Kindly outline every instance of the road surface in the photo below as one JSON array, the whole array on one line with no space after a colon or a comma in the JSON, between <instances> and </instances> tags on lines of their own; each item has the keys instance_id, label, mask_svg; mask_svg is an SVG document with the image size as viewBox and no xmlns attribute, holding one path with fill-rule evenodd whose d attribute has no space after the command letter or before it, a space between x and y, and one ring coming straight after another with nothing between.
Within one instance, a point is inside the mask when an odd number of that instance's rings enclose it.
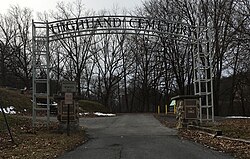
<instances>
[{"instance_id":1,"label":"road surface","mask_svg":"<svg viewBox=\"0 0 250 159\"><path fill-rule=\"evenodd\" d=\"M80 125L86 126L88 128L87 132L90 138L89 141L76 149L63 155L58 159L229 159L233 157L223 153L211 150L199 144L184 140L179 139L177 135L177 131L163 126L159 121L154 118L152 114L124 114L114 117L84 118L80 119Z\"/></svg>"}]
</instances>

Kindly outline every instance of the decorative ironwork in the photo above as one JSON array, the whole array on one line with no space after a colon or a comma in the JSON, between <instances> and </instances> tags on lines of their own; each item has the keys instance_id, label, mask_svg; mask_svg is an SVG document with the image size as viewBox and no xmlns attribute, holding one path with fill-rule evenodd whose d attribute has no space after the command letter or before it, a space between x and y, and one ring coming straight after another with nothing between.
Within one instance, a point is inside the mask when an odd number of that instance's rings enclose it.
<instances>
[{"instance_id":1,"label":"decorative ironwork","mask_svg":"<svg viewBox=\"0 0 250 159\"><path fill-rule=\"evenodd\" d=\"M139 34L143 34L155 36L164 36L169 35L176 36L180 36L184 38L191 38L191 33L194 28L189 25L185 23L167 21L163 19L154 19L146 17L130 16L94 16L88 17L77 18L51 22L48 23L49 27L49 40L51 41L69 37L74 36L80 36L98 34Z\"/></svg>"}]
</instances>

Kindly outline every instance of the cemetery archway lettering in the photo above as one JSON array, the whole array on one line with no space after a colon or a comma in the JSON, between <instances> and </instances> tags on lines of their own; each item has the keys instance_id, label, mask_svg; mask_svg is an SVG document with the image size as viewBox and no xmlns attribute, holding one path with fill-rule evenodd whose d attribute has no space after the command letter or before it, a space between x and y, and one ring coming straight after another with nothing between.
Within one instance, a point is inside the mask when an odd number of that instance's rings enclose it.
<instances>
[{"instance_id":1,"label":"cemetery archway lettering","mask_svg":"<svg viewBox=\"0 0 250 159\"><path fill-rule=\"evenodd\" d=\"M213 93L211 51L211 45L209 29L208 27L200 26L191 26L188 24L176 21L170 21L163 19L152 18L148 17L130 16L91 16L87 17L75 18L48 22L38 22L32 21L32 42L33 58L32 59L33 71L33 127L36 120L36 112L39 110L47 110L47 124L49 124L50 112L50 65L49 54L50 50L49 45L50 42L72 37L103 34L127 34L144 35L162 37L167 39L171 38L172 39L183 41L190 43L194 46L193 53L193 68L194 72L193 81L195 95L201 95L200 102L200 120L214 120ZM47 108L38 108L37 98L42 97L47 98ZM46 85L46 92L37 92L37 85L42 84ZM42 69L45 71L46 77L42 78L38 77L38 72Z\"/></svg>"}]
</instances>

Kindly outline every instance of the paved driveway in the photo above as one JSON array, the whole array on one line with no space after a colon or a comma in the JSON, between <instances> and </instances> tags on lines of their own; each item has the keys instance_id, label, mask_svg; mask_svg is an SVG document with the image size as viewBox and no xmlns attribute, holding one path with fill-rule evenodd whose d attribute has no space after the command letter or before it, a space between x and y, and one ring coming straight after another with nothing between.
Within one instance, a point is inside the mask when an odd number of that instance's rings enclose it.
<instances>
[{"instance_id":1,"label":"paved driveway","mask_svg":"<svg viewBox=\"0 0 250 159\"><path fill-rule=\"evenodd\" d=\"M176 136L177 131L163 126L154 118L152 114L125 114L114 117L110 117L86 118L80 119L80 125L84 125L88 128L87 133L89 134L90 140L85 144L59 158L60 159L228 159L233 157L223 153L211 150L200 145L186 140L181 140Z\"/></svg>"}]
</instances>

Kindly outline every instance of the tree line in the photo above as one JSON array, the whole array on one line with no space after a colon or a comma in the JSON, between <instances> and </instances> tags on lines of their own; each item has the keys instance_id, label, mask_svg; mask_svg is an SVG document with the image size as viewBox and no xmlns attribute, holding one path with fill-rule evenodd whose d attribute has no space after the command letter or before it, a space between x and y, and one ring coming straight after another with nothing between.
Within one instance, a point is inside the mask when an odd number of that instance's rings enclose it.
<instances>
[{"instance_id":1,"label":"tree line","mask_svg":"<svg viewBox=\"0 0 250 159\"><path fill-rule=\"evenodd\" d=\"M153 37L149 35L107 34L97 35L93 34L87 36L67 38L50 43L51 83L55 83L52 94L60 91L59 83L63 80L69 80L76 81L79 95L86 99L99 101L112 111L119 112L152 112L156 110L156 106L160 105L163 109L164 105L169 104L171 96L182 94L193 94L192 45L172 38ZM241 114L245 115L250 114L249 78L250 24L250 0L149 0L144 2L142 6L130 12L124 10L124 14L157 18L187 23L192 26L201 25L209 27L211 31L214 89L215 115ZM0 85L20 88L24 87L31 88L32 78L31 23L34 15L30 9L17 6L12 6L6 14L0 15ZM96 15L97 13L84 9L84 4L78 0L70 3L59 2L53 11L37 14L39 21L50 21ZM98 12L99 15L114 15L118 10L109 11L105 10Z\"/></svg>"}]
</instances>

